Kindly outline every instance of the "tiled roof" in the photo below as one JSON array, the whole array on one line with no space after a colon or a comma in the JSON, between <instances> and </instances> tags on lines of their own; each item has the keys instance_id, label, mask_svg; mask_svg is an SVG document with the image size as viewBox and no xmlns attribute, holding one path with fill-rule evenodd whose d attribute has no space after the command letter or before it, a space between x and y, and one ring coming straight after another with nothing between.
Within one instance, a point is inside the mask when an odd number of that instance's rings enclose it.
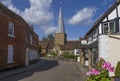
<instances>
[{"instance_id":1,"label":"tiled roof","mask_svg":"<svg viewBox=\"0 0 120 81\"><path fill-rule=\"evenodd\" d=\"M40 45L42 49L46 49L48 45L49 41L39 41L39 45Z\"/></svg>"},{"instance_id":2,"label":"tiled roof","mask_svg":"<svg viewBox=\"0 0 120 81\"><path fill-rule=\"evenodd\" d=\"M48 49L53 49L54 45L54 41L49 41Z\"/></svg>"},{"instance_id":3,"label":"tiled roof","mask_svg":"<svg viewBox=\"0 0 120 81\"><path fill-rule=\"evenodd\" d=\"M68 41L64 44L66 45L59 45L61 50L72 50L76 48L81 48L81 42L79 41ZM50 41L46 40L48 41L39 41L39 45L41 45L42 49L53 49L54 45L54 41Z\"/></svg>"},{"instance_id":4,"label":"tiled roof","mask_svg":"<svg viewBox=\"0 0 120 81\"><path fill-rule=\"evenodd\" d=\"M44 41L39 41L39 45L43 48L41 49L48 49L46 48L51 49L52 49L54 45L54 41L46 40Z\"/></svg>"},{"instance_id":5,"label":"tiled roof","mask_svg":"<svg viewBox=\"0 0 120 81\"><path fill-rule=\"evenodd\" d=\"M72 50L76 48L81 48L81 42L79 41L67 41L65 45L59 45L61 50Z\"/></svg>"}]
</instances>

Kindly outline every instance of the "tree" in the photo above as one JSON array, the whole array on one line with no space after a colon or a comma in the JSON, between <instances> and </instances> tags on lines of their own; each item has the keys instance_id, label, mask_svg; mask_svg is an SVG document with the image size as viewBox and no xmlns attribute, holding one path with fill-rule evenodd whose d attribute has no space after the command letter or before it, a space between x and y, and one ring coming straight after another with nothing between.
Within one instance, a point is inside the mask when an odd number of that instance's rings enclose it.
<instances>
[{"instance_id":1,"label":"tree","mask_svg":"<svg viewBox=\"0 0 120 81\"><path fill-rule=\"evenodd\" d=\"M40 45L39 44L38 49L39 55L41 53L41 49L42 49Z\"/></svg>"},{"instance_id":2,"label":"tree","mask_svg":"<svg viewBox=\"0 0 120 81\"><path fill-rule=\"evenodd\" d=\"M47 37L43 37L42 40L54 40L54 38L53 34L49 34Z\"/></svg>"},{"instance_id":3,"label":"tree","mask_svg":"<svg viewBox=\"0 0 120 81\"><path fill-rule=\"evenodd\" d=\"M53 34L49 34L48 36L48 40L54 40L54 38Z\"/></svg>"},{"instance_id":4,"label":"tree","mask_svg":"<svg viewBox=\"0 0 120 81\"><path fill-rule=\"evenodd\" d=\"M45 40L49 40L45 37L43 37L42 40L44 41Z\"/></svg>"}]
</instances>

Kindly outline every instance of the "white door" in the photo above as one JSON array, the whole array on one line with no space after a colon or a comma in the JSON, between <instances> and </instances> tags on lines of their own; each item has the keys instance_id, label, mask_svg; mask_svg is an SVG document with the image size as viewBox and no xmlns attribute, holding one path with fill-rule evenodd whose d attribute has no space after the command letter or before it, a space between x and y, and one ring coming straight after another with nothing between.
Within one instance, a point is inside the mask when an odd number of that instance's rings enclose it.
<instances>
[{"instance_id":1,"label":"white door","mask_svg":"<svg viewBox=\"0 0 120 81\"><path fill-rule=\"evenodd\" d=\"M14 55L13 50L14 52L13 47L14 49L13 45L8 45L8 63L13 63L13 58L14 56L13 53Z\"/></svg>"},{"instance_id":2,"label":"white door","mask_svg":"<svg viewBox=\"0 0 120 81\"><path fill-rule=\"evenodd\" d=\"M25 66L29 65L29 48L26 49L25 58Z\"/></svg>"}]
</instances>

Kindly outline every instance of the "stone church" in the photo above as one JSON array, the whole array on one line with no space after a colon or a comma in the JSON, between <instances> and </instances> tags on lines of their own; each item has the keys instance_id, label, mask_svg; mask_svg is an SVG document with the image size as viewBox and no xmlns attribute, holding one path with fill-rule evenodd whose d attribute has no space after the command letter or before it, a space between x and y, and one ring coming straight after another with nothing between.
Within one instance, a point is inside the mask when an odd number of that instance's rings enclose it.
<instances>
[{"instance_id":1,"label":"stone church","mask_svg":"<svg viewBox=\"0 0 120 81\"><path fill-rule=\"evenodd\" d=\"M67 34L65 32L64 21L62 11L62 6L60 6L59 16L58 20L58 24L57 29L54 35L54 41L48 41L50 40L44 41L39 41L39 45L41 46L42 50L42 54L45 54L49 52L50 51L54 51L59 55L63 54L65 52L69 52L69 53L77 55L79 52L80 47L81 49L81 44L80 40L68 41L67 40Z\"/></svg>"}]
</instances>

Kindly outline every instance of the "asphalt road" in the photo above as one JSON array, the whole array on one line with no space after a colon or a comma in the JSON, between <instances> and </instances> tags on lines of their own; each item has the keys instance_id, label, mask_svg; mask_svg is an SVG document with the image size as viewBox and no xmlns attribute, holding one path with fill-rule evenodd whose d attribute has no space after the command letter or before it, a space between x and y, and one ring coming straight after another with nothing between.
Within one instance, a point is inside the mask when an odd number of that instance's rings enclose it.
<instances>
[{"instance_id":1,"label":"asphalt road","mask_svg":"<svg viewBox=\"0 0 120 81\"><path fill-rule=\"evenodd\" d=\"M2 80L0 80L1 81L85 81L86 77L87 68L86 70L86 68L82 66L78 63L72 61L56 60L46 60L45 64L44 64L41 66L35 68L29 71L28 71L14 75L6 78Z\"/></svg>"}]
</instances>

